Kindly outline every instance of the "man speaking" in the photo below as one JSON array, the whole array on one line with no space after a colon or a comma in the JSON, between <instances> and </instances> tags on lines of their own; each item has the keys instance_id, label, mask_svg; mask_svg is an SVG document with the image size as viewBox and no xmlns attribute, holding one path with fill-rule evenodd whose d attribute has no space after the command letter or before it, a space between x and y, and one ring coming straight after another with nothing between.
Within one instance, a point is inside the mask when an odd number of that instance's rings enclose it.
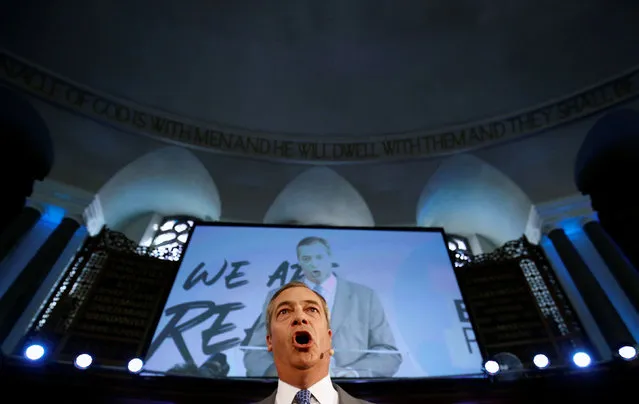
<instances>
[{"instance_id":1,"label":"man speaking","mask_svg":"<svg viewBox=\"0 0 639 404\"><path fill-rule=\"evenodd\" d=\"M355 399L338 386L331 382L329 371L330 360L332 353L332 340L327 303L323 297L310 289L303 282L291 282L274 293L268 304L266 311L266 336L265 340L268 352L272 353L275 367L279 378L277 390L258 404L371 404L365 401Z\"/></svg>"},{"instance_id":2,"label":"man speaking","mask_svg":"<svg viewBox=\"0 0 639 404\"><path fill-rule=\"evenodd\" d=\"M395 346L395 341L380 301L374 291L363 285L348 281L332 272L333 264L330 245L325 239L318 237L306 237L299 242L296 249L299 264L304 274L303 283L323 297L327 303L328 310L335 335L333 342L335 353L330 371L333 377L392 377L397 371L402 361L402 357ZM270 377L276 375L273 357L267 350L260 350L259 346L264 346L267 330L267 313L264 309L258 320L244 353L244 364L249 377ZM265 306L276 292L271 290L266 299Z\"/></svg>"}]
</instances>

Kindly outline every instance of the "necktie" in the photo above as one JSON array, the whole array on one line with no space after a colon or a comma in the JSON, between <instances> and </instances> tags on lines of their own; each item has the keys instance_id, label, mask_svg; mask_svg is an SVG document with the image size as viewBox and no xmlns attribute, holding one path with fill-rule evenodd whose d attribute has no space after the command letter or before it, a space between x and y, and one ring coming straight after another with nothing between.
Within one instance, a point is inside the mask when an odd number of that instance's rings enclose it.
<instances>
[{"instance_id":1,"label":"necktie","mask_svg":"<svg viewBox=\"0 0 639 404\"><path fill-rule=\"evenodd\" d=\"M311 404L311 394L309 390L299 390L295 396L295 402L298 404Z\"/></svg>"}]
</instances>

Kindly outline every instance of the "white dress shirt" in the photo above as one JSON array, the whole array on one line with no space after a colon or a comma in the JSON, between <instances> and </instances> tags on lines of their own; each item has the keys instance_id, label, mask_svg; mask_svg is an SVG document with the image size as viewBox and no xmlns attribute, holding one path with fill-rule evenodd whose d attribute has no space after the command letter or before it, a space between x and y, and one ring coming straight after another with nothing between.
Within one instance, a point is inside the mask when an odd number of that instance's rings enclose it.
<instances>
[{"instance_id":1,"label":"white dress shirt","mask_svg":"<svg viewBox=\"0 0 639 404\"><path fill-rule=\"evenodd\" d=\"M338 394L333 386L329 375L328 375L312 386L307 389L312 393L311 403L316 404L339 404ZM275 402L277 404L290 404L294 403L295 396L300 389L278 379L278 385Z\"/></svg>"},{"instance_id":2,"label":"white dress shirt","mask_svg":"<svg viewBox=\"0 0 639 404\"><path fill-rule=\"evenodd\" d=\"M326 300L329 310L329 314L332 319L333 308L335 297L337 285L337 280L336 276L332 273L325 281L320 284L321 288L321 293L322 297ZM317 284L311 281L304 277L303 282L310 288L315 290Z\"/></svg>"}]
</instances>

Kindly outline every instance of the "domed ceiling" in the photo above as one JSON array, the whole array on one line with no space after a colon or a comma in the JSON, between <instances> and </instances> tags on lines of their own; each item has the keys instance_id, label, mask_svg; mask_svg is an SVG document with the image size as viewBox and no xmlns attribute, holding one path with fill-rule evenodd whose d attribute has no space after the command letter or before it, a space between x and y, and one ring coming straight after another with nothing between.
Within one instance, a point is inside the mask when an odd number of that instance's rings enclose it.
<instances>
[{"instance_id":1,"label":"domed ceiling","mask_svg":"<svg viewBox=\"0 0 639 404\"><path fill-rule=\"evenodd\" d=\"M383 134L432 129L507 114L561 97L598 83L639 64L639 8L633 0L431 0L401 1L339 0L273 2L241 0L219 1L68 0L63 3L41 0L4 0L0 20L0 47L70 79L110 95L132 100L139 104L228 128L243 128L264 133L349 136Z\"/></svg>"}]
</instances>

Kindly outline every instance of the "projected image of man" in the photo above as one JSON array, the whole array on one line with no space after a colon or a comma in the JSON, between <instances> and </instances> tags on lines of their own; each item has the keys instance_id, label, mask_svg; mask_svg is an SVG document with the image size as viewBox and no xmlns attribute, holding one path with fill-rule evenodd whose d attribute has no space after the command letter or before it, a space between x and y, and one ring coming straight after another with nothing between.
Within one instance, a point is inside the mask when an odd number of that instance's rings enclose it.
<instances>
[{"instance_id":1,"label":"projected image of man","mask_svg":"<svg viewBox=\"0 0 639 404\"><path fill-rule=\"evenodd\" d=\"M310 288L319 293L324 297L328 304L329 312L332 313L337 283L337 279L333 271L333 264L330 252L330 247L325 239L317 237L307 237L299 242L297 249L298 262L304 274L303 282Z\"/></svg>"},{"instance_id":2,"label":"projected image of man","mask_svg":"<svg viewBox=\"0 0 639 404\"><path fill-rule=\"evenodd\" d=\"M325 239L318 237L308 237L301 240L296 247L298 261L304 275L302 281L309 287L324 297L328 306L334 333L333 341L335 353L331 367L331 376L336 377L392 377L397 371L402 362L402 357L396 347L395 340L379 298L373 290L366 286L345 279L333 272L333 261L330 244ZM244 363L249 377L276 376L271 353L255 348L266 345L265 315L263 310L248 344L248 348L244 354ZM271 291L266 298L267 303L276 291ZM344 268L345 274L349 268Z\"/></svg>"}]
</instances>

